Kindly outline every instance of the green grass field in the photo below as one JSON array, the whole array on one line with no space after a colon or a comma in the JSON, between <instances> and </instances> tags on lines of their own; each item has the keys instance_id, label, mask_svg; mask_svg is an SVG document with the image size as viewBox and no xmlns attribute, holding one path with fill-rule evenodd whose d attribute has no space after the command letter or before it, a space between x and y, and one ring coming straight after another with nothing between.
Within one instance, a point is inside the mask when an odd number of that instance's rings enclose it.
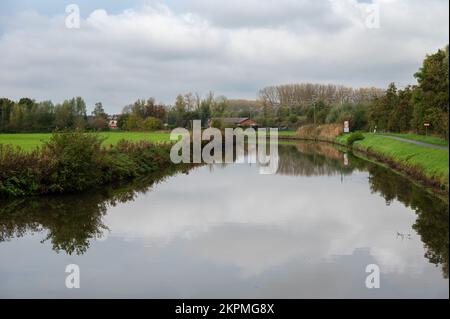
<instances>
[{"instance_id":1,"label":"green grass field","mask_svg":"<svg viewBox=\"0 0 450 319\"><path fill-rule=\"evenodd\" d=\"M124 139L132 141L138 141L145 140L155 142L165 142L170 141L170 132L136 132L114 131L109 132L103 132L98 134L105 138L104 145L115 145L119 140ZM14 146L18 146L25 150L30 150L34 149L50 139L52 133L28 133L6 134L0 133L0 144L9 144ZM279 131L279 136L291 136L295 135L296 131Z\"/></svg>"},{"instance_id":2,"label":"green grass field","mask_svg":"<svg viewBox=\"0 0 450 319\"><path fill-rule=\"evenodd\" d=\"M438 179L448 187L449 183L449 152L446 150L433 149L429 147L417 145L406 142L399 141L370 133L364 133L364 140L355 142L354 147L358 149L368 150L382 155L393 160L398 163L402 164L403 166L416 169L421 172L426 176L433 179L434 178ZM344 144L349 135L341 135L336 140Z\"/></svg>"},{"instance_id":3,"label":"green grass field","mask_svg":"<svg viewBox=\"0 0 450 319\"><path fill-rule=\"evenodd\" d=\"M408 139L427 143L435 145L444 146L449 146L449 142L439 137L433 136L429 136L413 134L390 133L389 133L388 135L400 137Z\"/></svg>"},{"instance_id":4,"label":"green grass field","mask_svg":"<svg viewBox=\"0 0 450 319\"><path fill-rule=\"evenodd\" d=\"M119 140L124 139L132 141L138 141L145 140L155 142L163 142L170 141L170 133L166 132L103 132L98 134L105 138L104 145L106 146L111 145L115 145ZM35 133L25 134L22 133L18 134L0 134L0 144L7 144L20 147L24 150L28 151L36 148L50 139L52 133Z\"/></svg>"},{"instance_id":5,"label":"green grass field","mask_svg":"<svg viewBox=\"0 0 450 319\"><path fill-rule=\"evenodd\" d=\"M295 136L297 132L298 131L278 131L278 135L281 136Z\"/></svg>"},{"instance_id":6,"label":"green grass field","mask_svg":"<svg viewBox=\"0 0 450 319\"><path fill-rule=\"evenodd\" d=\"M136 132L114 131L106 132L99 133L100 136L105 138L104 146L115 145L119 140L124 139L135 142L138 141L145 140L153 142L166 142L170 141L170 132ZM50 139L52 133L19 133L17 134L0 134L0 144L7 144L15 146L18 146L24 150L29 151L34 149ZM279 136L291 136L295 135L296 131L279 131Z\"/></svg>"}]
</instances>

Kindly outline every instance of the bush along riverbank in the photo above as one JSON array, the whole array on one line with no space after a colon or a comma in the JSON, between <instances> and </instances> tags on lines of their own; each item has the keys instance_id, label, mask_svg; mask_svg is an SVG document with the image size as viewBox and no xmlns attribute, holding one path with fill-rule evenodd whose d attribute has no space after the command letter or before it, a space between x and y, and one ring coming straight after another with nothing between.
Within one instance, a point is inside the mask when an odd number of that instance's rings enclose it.
<instances>
[{"instance_id":1,"label":"bush along riverbank","mask_svg":"<svg viewBox=\"0 0 450 319\"><path fill-rule=\"evenodd\" d=\"M115 146L106 148L102 146L103 139L98 135L75 132L70 133L56 133L41 147L31 152L26 152L17 147L0 144L0 197L14 197L38 195L82 192L105 184L123 181L158 172L176 165L170 159L171 143L153 143L142 141L133 143L125 140L119 141Z\"/></svg>"},{"instance_id":2,"label":"bush along riverbank","mask_svg":"<svg viewBox=\"0 0 450 319\"><path fill-rule=\"evenodd\" d=\"M429 147L396 140L390 138L382 135L368 133L356 132L349 134L343 134L343 129L334 125L320 125L316 127L307 126L298 130L297 134L289 136L289 140L311 140L331 143L343 146L378 162L385 164L391 168L405 174L417 182L425 186L431 187L436 191L442 194L448 194L449 190L449 154L448 150L433 149ZM285 139L282 135L279 139Z\"/></svg>"}]
</instances>

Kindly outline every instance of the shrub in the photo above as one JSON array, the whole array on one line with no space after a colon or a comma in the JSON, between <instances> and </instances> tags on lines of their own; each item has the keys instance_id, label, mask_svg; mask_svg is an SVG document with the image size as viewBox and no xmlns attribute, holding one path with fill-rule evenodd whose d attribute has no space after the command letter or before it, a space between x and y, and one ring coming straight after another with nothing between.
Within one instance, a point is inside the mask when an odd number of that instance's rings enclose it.
<instances>
[{"instance_id":1,"label":"shrub","mask_svg":"<svg viewBox=\"0 0 450 319\"><path fill-rule=\"evenodd\" d=\"M146 141L142 141L135 143L126 140L122 140L117 143L116 148L119 153L124 154L132 161L138 175L146 173L152 173L171 163L170 156L170 152L171 144L164 144L156 145Z\"/></svg>"},{"instance_id":2,"label":"shrub","mask_svg":"<svg viewBox=\"0 0 450 319\"><path fill-rule=\"evenodd\" d=\"M293 124L297 123L298 119L297 115L290 115L289 117L289 121L292 125Z\"/></svg>"},{"instance_id":3,"label":"shrub","mask_svg":"<svg viewBox=\"0 0 450 319\"><path fill-rule=\"evenodd\" d=\"M104 152L102 152L101 144L103 140L97 134L87 134L79 132L73 132L69 133L59 133L53 134L51 138L42 148L40 161L42 162L43 179L42 183L48 186L48 191L55 193L71 192L84 190L96 185L101 178L101 163Z\"/></svg>"},{"instance_id":4,"label":"shrub","mask_svg":"<svg viewBox=\"0 0 450 319\"><path fill-rule=\"evenodd\" d=\"M123 129L132 131L139 130L141 129L143 125L143 119L135 115L129 115L123 125Z\"/></svg>"},{"instance_id":5,"label":"shrub","mask_svg":"<svg viewBox=\"0 0 450 319\"><path fill-rule=\"evenodd\" d=\"M37 191L39 186L39 177L40 173L39 164L39 156L38 151L27 153L23 151L19 148L15 148L9 145L4 145L0 144L0 196L10 197L31 195Z\"/></svg>"},{"instance_id":6,"label":"shrub","mask_svg":"<svg viewBox=\"0 0 450 319\"><path fill-rule=\"evenodd\" d=\"M349 135L347 139L347 145L351 146L357 141L362 140L364 139L364 135L360 132L354 132Z\"/></svg>"},{"instance_id":7,"label":"shrub","mask_svg":"<svg viewBox=\"0 0 450 319\"><path fill-rule=\"evenodd\" d=\"M134 131L153 131L158 130L163 128L163 123L160 119L153 117L148 117L144 119L136 115L131 114L126 116L126 118L120 120L121 122L119 126L125 130Z\"/></svg>"},{"instance_id":8,"label":"shrub","mask_svg":"<svg viewBox=\"0 0 450 319\"><path fill-rule=\"evenodd\" d=\"M225 127L224 122L220 119L213 119L211 123L211 127L213 128L224 129Z\"/></svg>"},{"instance_id":9,"label":"shrub","mask_svg":"<svg viewBox=\"0 0 450 319\"><path fill-rule=\"evenodd\" d=\"M145 130L152 131L154 131L162 129L163 125L162 121L154 117L147 117L142 124L142 128Z\"/></svg>"},{"instance_id":10,"label":"shrub","mask_svg":"<svg viewBox=\"0 0 450 319\"><path fill-rule=\"evenodd\" d=\"M88 121L88 129L94 130L97 131L105 131L109 129L108 125L108 121L103 117L93 117L95 118L90 118Z\"/></svg>"},{"instance_id":11,"label":"shrub","mask_svg":"<svg viewBox=\"0 0 450 319\"><path fill-rule=\"evenodd\" d=\"M132 159L127 155L117 151L116 149L112 149L103 157L102 168L103 175L102 182L106 183L128 179L138 176L138 173L136 169L136 166Z\"/></svg>"},{"instance_id":12,"label":"shrub","mask_svg":"<svg viewBox=\"0 0 450 319\"><path fill-rule=\"evenodd\" d=\"M28 153L8 145L0 145L0 197L13 197L57 193L65 193L85 191L103 184L114 182L118 182L147 174L157 173L166 168L170 168L174 165L170 159L171 144L155 144L144 141L134 143L124 140L119 141L116 146L106 149L102 147L103 140L98 135L78 132L70 133L57 133L52 136L49 142L45 143L43 147L32 152Z\"/></svg>"}]
</instances>

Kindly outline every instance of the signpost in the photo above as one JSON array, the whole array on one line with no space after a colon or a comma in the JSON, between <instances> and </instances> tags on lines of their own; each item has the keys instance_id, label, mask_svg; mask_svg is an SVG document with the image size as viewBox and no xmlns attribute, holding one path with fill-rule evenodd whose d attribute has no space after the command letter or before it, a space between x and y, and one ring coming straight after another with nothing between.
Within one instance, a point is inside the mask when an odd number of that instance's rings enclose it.
<instances>
[{"instance_id":1,"label":"signpost","mask_svg":"<svg viewBox=\"0 0 450 319\"><path fill-rule=\"evenodd\" d=\"M344 133L349 133L350 129L349 128L349 121L344 121Z\"/></svg>"},{"instance_id":2,"label":"signpost","mask_svg":"<svg viewBox=\"0 0 450 319\"><path fill-rule=\"evenodd\" d=\"M430 123L424 123L424 124L426 131L426 135L427 137L427 132L428 128L430 125Z\"/></svg>"}]
</instances>

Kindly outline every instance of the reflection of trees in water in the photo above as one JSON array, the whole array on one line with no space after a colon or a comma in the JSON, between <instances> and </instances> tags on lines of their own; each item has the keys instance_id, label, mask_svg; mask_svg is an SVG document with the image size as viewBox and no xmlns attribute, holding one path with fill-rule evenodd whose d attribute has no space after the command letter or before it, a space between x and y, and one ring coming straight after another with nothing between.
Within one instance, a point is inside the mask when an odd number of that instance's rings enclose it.
<instances>
[{"instance_id":1,"label":"reflection of trees in water","mask_svg":"<svg viewBox=\"0 0 450 319\"><path fill-rule=\"evenodd\" d=\"M0 202L0 242L16 237L21 237L28 233L35 233L47 231L47 236L42 242L50 240L55 251L64 251L69 254L84 254L90 246L90 240L103 237L103 232L109 230L103 223L102 218L107 211L107 207L134 200L139 193L145 193L156 183L171 175L180 172L187 173L189 168L180 165L177 169L165 172L157 176L137 180L124 186L107 188L90 193L59 196L53 197L36 197L11 201Z\"/></svg>"},{"instance_id":2,"label":"reflection of trees in water","mask_svg":"<svg viewBox=\"0 0 450 319\"><path fill-rule=\"evenodd\" d=\"M70 253L82 254L88 250L91 239L102 237L107 227L103 224L102 219L108 207L133 200L138 194L147 192L156 183L167 177L179 172L187 173L193 166L180 166L175 170L167 171L147 179L141 179L119 187L111 187L90 193L53 197L40 197L0 202L0 242L31 233L47 231L47 236L44 240L51 240L54 250ZM444 276L448 278L449 227L448 203L435 197L403 177L394 173L390 170L349 155L348 166L344 164L343 154L331 145L320 143L295 143L297 144L279 146L279 168L277 174L303 176L350 174L356 169L369 171L369 179L371 190L385 198L388 205L395 199L416 210L417 218L413 228L418 232L427 250L425 256L433 264L442 265ZM221 164L224 168L227 164Z\"/></svg>"},{"instance_id":3,"label":"reflection of trees in water","mask_svg":"<svg viewBox=\"0 0 450 319\"><path fill-rule=\"evenodd\" d=\"M385 199L388 206L394 200L398 200L415 211L418 216L413 227L421 237L427 251L425 257L432 263L436 265L442 265L443 274L445 278L448 278L449 262L449 218L448 203L438 198L427 192L422 188L412 183L402 176L395 174L391 171L379 166L371 164L369 168L370 175L369 179L372 192L380 193Z\"/></svg>"},{"instance_id":4,"label":"reflection of trees in water","mask_svg":"<svg viewBox=\"0 0 450 319\"><path fill-rule=\"evenodd\" d=\"M427 250L425 256L431 263L442 266L444 278L448 278L449 259L449 208L448 203L427 192L424 188L416 185L403 176L394 173L389 169L349 155L348 160L348 165L344 165L343 154L332 145L323 143L306 142L293 145L279 145L279 168L277 174L300 176L351 174L355 169L369 171L369 181L372 192L378 193L385 198L387 206L395 199L412 209L417 213L417 218L413 228L420 236Z\"/></svg>"},{"instance_id":5,"label":"reflection of trees in water","mask_svg":"<svg viewBox=\"0 0 450 319\"><path fill-rule=\"evenodd\" d=\"M106 204L104 196L100 194L92 195L74 195L51 198L36 197L36 198L17 200L1 206L0 211L0 241L4 241L14 237L20 237L27 233L41 232L47 229L47 237L42 241L51 240L54 250L59 251L63 250L70 254L74 253L81 254L85 252L89 246L89 240L92 238L97 238L101 237L103 232L106 228L102 222L102 217L106 211Z\"/></svg>"},{"instance_id":6,"label":"reflection of trees in water","mask_svg":"<svg viewBox=\"0 0 450 319\"><path fill-rule=\"evenodd\" d=\"M356 167L358 160L352 157L349 160L348 166L344 164L344 154L331 145L330 144L310 142L301 142L290 145L280 145L278 150L279 154L279 160L277 174L296 176L316 176L341 174L346 175L351 174Z\"/></svg>"},{"instance_id":7,"label":"reflection of trees in water","mask_svg":"<svg viewBox=\"0 0 450 319\"><path fill-rule=\"evenodd\" d=\"M352 156L348 156L349 160L348 166L344 164L344 154L330 144L326 143L309 142L305 142L300 142L278 145L278 168L276 173L281 175L304 176L337 175L335 174L348 174L352 173L354 169L358 167L357 163L362 161ZM255 145L249 153L249 147L247 144L243 147L245 158L244 163L253 164L249 160L249 156L254 156L254 165L260 160L256 155L258 151ZM230 165L226 161L223 153L222 163L206 164L211 172L217 169L224 169ZM236 152L234 148L231 152L233 155L233 162L236 161ZM266 154L270 156L269 146L266 146Z\"/></svg>"}]
</instances>

